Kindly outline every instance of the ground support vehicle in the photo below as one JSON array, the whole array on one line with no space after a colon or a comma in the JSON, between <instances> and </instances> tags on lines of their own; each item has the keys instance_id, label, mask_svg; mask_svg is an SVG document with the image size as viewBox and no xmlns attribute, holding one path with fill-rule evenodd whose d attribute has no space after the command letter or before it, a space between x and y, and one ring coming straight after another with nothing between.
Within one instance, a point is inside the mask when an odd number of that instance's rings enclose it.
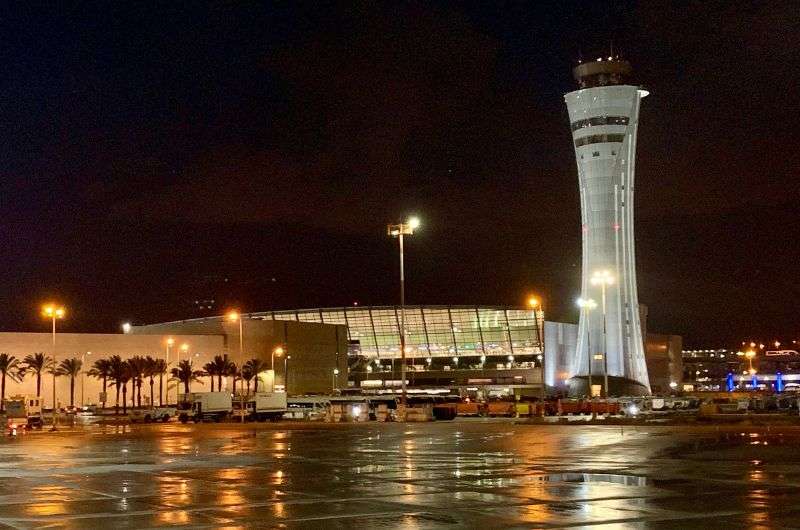
<instances>
[{"instance_id":1,"label":"ground support vehicle","mask_svg":"<svg viewBox=\"0 0 800 530\"><path fill-rule=\"evenodd\" d=\"M247 405L248 414L245 418L251 421L258 421L262 422L267 420L274 421L281 419L288 409L287 404L287 396L285 392L260 392L250 396Z\"/></svg>"},{"instance_id":2,"label":"ground support vehicle","mask_svg":"<svg viewBox=\"0 0 800 530\"><path fill-rule=\"evenodd\" d=\"M196 423L210 421L218 422L222 421L230 416L232 412L232 398L230 392L225 391L223 392L198 392L186 394L179 396L179 400L182 404L181 410L178 411L178 418L183 424L193 420Z\"/></svg>"},{"instance_id":3,"label":"ground support vehicle","mask_svg":"<svg viewBox=\"0 0 800 530\"><path fill-rule=\"evenodd\" d=\"M40 429L43 427L42 406L42 399L39 397L35 397L20 395L8 397L5 401L5 407L7 422L9 433L13 430L20 428L31 429Z\"/></svg>"},{"instance_id":4,"label":"ground support vehicle","mask_svg":"<svg viewBox=\"0 0 800 530\"><path fill-rule=\"evenodd\" d=\"M144 423L157 422L155 421L167 422L173 417L177 417L178 411L176 407L150 407L150 408L130 410L129 417L130 421L134 423L140 421Z\"/></svg>"}]
</instances>

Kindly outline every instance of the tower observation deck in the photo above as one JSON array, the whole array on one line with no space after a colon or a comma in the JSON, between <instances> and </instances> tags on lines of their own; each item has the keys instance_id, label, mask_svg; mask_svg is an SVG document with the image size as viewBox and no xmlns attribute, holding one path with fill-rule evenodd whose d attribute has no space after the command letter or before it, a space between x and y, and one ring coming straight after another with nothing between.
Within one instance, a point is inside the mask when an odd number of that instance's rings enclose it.
<instances>
[{"instance_id":1,"label":"tower observation deck","mask_svg":"<svg viewBox=\"0 0 800 530\"><path fill-rule=\"evenodd\" d=\"M586 394L590 374L593 385L603 385L603 394L622 395L646 394L650 392L642 335L637 288L634 236L634 194L636 145L640 103L648 93L633 83L631 64L615 55L580 64L572 70L579 89L564 95L568 110L577 166L581 206L582 260L581 298L595 303L584 304L580 316L577 349L572 368L571 393L579 395Z\"/></svg>"}]
</instances>

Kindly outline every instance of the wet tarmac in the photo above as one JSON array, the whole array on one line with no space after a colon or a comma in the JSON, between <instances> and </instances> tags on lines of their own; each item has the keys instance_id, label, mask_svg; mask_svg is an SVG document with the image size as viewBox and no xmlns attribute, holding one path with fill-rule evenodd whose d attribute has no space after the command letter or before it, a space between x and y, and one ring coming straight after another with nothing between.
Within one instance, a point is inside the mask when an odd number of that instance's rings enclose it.
<instances>
[{"instance_id":1,"label":"wet tarmac","mask_svg":"<svg viewBox=\"0 0 800 530\"><path fill-rule=\"evenodd\" d=\"M199 528L534 528L595 526L611 528L665 528L798 527L800 515L800 430L776 431L723 428L519 425L509 421L474 420L425 424L360 424L156 425L88 427L53 433L36 433L0 441L0 527L137 528L180 526Z\"/></svg>"}]
</instances>

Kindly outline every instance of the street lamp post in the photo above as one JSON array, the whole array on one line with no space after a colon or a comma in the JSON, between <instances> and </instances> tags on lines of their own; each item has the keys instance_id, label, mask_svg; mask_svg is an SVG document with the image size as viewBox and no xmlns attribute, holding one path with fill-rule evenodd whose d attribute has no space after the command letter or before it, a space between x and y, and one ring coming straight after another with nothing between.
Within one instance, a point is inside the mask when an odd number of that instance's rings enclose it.
<instances>
[{"instance_id":1,"label":"street lamp post","mask_svg":"<svg viewBox=\"0 0 800 530\"><path fill-rule=\"evenodd\" d=\"M607 358L608 352L607 329L606 298L606 287L614 283L614 278L607 269L602 271L596 271L592 276L590 280L592 285L600 285L601 289L601 299L603 319L603 352L604 374L604 379L605 397L609 398L608 367Z\"/></svg>"},{"instance_id":2,"label":"street lamp post","mask_svg":"<svg viewBox=\"0 0 800 530\"><path fill-rule=\"evenodd\" d=\"M291 358L291 355L286 355L284 358L284 391L287 395L288 397L288 362Z\"/></svg>"},{"instance_id":3,"label":"street lamp post","mask_svg":"<svg viewBox=\"0 0 800 530\"><path fill-rule=\"evenodd\" d=\"M272 391L274 391L275 381L274 359L277 354L278 358L284 354L284 350L282 346L277 346L272 350L271 357L271 368L273 379L273 386Z\"/></svg>"},{"instance_id":4,"label":"street lamp post","mask_svg":"<svg viewBox=\"0 0 800 530\"><path fill-rule=\"evenodd\" d=\"M56 373L57 369L56 356L56 319L63 319L65 315L65 309L62 307L57 307L53 305L48 305L43 308L43 315L46 317L51 319L52 323L52 379L53 387L52 392L53 414L51 431L57 431L58 415L58 410L56 402Z\"/></svg>"},{"instance_id":5,"label":"street lamp post","mask_svg":"<svg viewBox=\"0 0 800 530\"><path fill-rule=\"evenodd\" d=\"M243 319L241 314L237 311L232 311L228 313L227 317L230 322L238 321L239 354L239 370L242 370L244 365L243 342ZM244 393L240 391L240 402L241 422L244 423ZM236 374L234 374L234 387L235 383Z\"/></svg>"},{"instance_id":6,"label":"street lamp post","mask_svg":"<svg viewBox=\"0 0 800 530\"><path fill-rule=\"evenodd\" d=\"M82 368L81 375L81 408L85 407L84 389L85 381L85 358L87 355L91 355L91 352L85 352L81 357L81 370Z\"/></svg>"},{"instance_id":7,"label":"street lamp post","mask_svg":"<svg viewBox=\"0 0 800 530\"><path fill-rule=\"evenodd\" d=\"M543 336L543 330L541 326L539 326L539 320L537 314L537 306L542 314L542 319L544 319L543 305L540 302L536 297L530 297L528 300L528 306L532 309L536 325L537 325L537 331L542 353L540 366L541 370L541 397L540 395L541 403L541 415L544 416L544 405L546 397L545 368L545 356Z\"/></svg>"},{"instance_id":8,"label":"street lamp post","mask_svg":"<svg viewBox=\"0 0 800 530\"><path fill-rule=\"evenodd\" d=\"M579 298L577 304L581 310L586 312L587 332L587 349L588 371L588 389L587 396L591 398L592 396L592 363L591 340L590 341L591 333L589 323L589 312L597 307L597 303L592 299Z\"/></svg>"},{"instance_id":9,"label":"street lamp post","mask_svg":"<svg viewBox=\"0 0 800 530\"><path fill-rule=\"evenodd\" d=\"M171 336L166 341L165 362L167 366L167 370L169 370L170 354L171 349L174 344L174 340ZM167 386L167 403L169 403L169 379L168 377ZM177 392L176 393L176 404L177 402ZM175 389L177 390L177 385ZM160 404L163 406L163 403Z\"/></svg>"},{"instance_id":10,"label":"street lamp post","mask_svg":"<svg viewBox=\"0 0 800 530\"><path fill-rule=\"evenodd\" d=\"M401 402L403 410L405 410L406 402L406 349L405 345L406 339L405 321L404 258L404 235L413 235L414 230L420 226L419 218L413 217L404 223L392 224L387 225L387 234L391 237L397 237L399 244L400 278L400 304L401 308L400 323L401 374Z\"/></svg>"},{"instance_id":11,"label":"street lamp post","mask_svg":"<svg viewBox=\"0 0 800 530\"><path fill-rule=\"evenodd\" d=\"M336 380L339 373L339 372L338 368L334 368L332 374L332 389L333 387L332 393L334 393L337 388L337 382Z\"/></svg>"}]
</instances>

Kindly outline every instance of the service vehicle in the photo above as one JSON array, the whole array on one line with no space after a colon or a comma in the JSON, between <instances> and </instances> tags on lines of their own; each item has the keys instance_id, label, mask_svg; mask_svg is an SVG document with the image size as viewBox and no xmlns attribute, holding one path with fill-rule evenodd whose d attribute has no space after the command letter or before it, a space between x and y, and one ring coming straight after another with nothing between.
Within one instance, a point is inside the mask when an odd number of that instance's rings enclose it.
<instances>
[{"instance_id":1,"label":"service vehicle","mask_svg":"<svg viewBox=\"0 0 800 530\"><path fill-rule=\"evenodd\" d=\"M37 397L18 395L16 396L11 396L5 400L5 407L8 428L10 433L18 428L35 429L41 429L43 425L42 408L42 399Z\"/></svg>"},{"instance_id":2,"label":"service vehicle","mask_svg":"<svg viewBox=\"0 0 800 530\"><path fill-rule=\"evenodd\" d=\"M140 421L144 423L157 422L155 421L168 422L173 417L177 416L178 411L176 407L171 407L162 406L158 407L152 407L141 409L134 409L130 411L129 418L131 422L135 423Z\"/></svg>"},{"instance_id":3,"label":"service vehicle","mask_svg":"<svg viewBox=\"0 0 800 530\"><path fill-rule=\"evenodd\" d=\"M282 418L284 414L288 411L287 400L287 396L285 392L259 392L249 396L247 403L247 413L245 419L251 421L275 421Z\"/></svg>"},{"instance_id":4,"label":"service vehicle","mask_svg":"<svg viewBox=\"0 0 800 530\"><path fill-rule=\"evenodd\" d=\"M197 423L207 421L219 422L229 417L232 412L232 398L231 393L227 391L221 392L198 392L186 394L179 396L179 400L181 407L178 413L178 419L183 423L190 421Z\"/></svg>"}]
</instances>

